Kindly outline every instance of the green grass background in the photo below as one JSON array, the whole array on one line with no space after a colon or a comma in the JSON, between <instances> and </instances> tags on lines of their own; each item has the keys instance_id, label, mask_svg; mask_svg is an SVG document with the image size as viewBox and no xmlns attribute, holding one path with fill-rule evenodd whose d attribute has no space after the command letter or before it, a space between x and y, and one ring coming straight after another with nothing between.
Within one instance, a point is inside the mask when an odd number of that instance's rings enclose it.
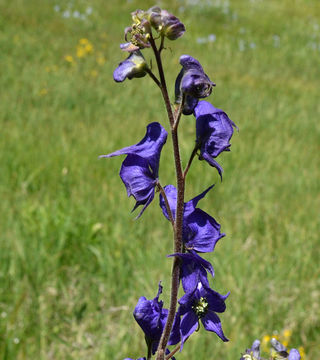
<instances>
[{"instance_id":1,"label":"green grass background","mask_svg":"<svg viewBox=\"0 0 320 360\"><path fill-rule=\"evenodd\" d=\"M168 129L163 103L158 90L149 78L136 79L119 84L113 83L112 72L125 55L119 49L125 27L130 25L130 12L138 8L146 9L155 4L151 1L117 1L0 0L0 230L0 358L7 359L110 359L136 358L145 355L143 334L131 315L139 296L154 298L159 279L164 285L163 298L168 304L171 260L165 258L172 248L169 222L161 215L157 198L137 222L130 212L135 200L128 199L118 174L121 158L99 160L97 156L137 142L144 136L146 124L158 120ZM308 360L320 359L320 344L319 196L319 153L320 5L317 0L221 0L203 1L165 0L158 4L176 14L185 24L188 32L178 41L167 43L164 61L171 96L175 78L180 68L178 61L181 54L189 54L199 59L205 70L217 86L209 100L227 113L241 130L232 137L232 151L218 157L225 171L222 184L215 170L203 162L195 161L188 176L186 198L190 199L213 183L215 187L200 204L201 208L213 215L227 235L206 258L213 263L216 273L212 286L221 293L231 291L226 311L221 317L224 331L231 341L223 344L217 336L202 330L190 338L178 359L238 359L241 352L257 338L287 329L292 329L291 347L303 346ZM193 148L195 134L194 117L181 119L181 145L184 164ZM161 157L160 178L163 185L175 182L169 139ZM76 46L82 37L91 42L95 51L80 59L76 57ZM65 11L85 13L89 5L93 12L85 18L63 17ZM211 34L217 35L214 42L203 42ZM70 54L76 64L72 65L64 59ZM97 64L98 56L106 58Z\"/></svg>"}]
</instances>

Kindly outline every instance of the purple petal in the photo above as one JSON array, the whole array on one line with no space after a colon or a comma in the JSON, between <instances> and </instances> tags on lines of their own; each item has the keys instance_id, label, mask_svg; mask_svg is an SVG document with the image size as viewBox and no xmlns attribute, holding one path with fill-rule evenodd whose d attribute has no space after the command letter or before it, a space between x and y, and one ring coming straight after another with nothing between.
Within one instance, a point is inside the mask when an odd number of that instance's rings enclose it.
<instances>
[{"instance_id":1,"label":"purple petal","mask_svg":"<svg viewBox=\"0 0 320 360\"><path fill-rule=\"evenodd\" d=\"M208 302L209 306L209 309L212 311L221 313L225 311L226 308L225 301L228 297L230 293L225 294L227 295L222 295L219 293L210 288L204 287L201 288L200 293L201 296L206 298Z\"/></svg>"},{"instance_id":2,"label":"purple petal","mask_svg":"<svg viewBox=\"0 0 320 360\"><path fill-rule=\"evenodd\" d=\"M222 110L216 108L211 104L205 101L200 101L194 110L194 112L196 119L196 131L197 143L200 150L200 160L204 159L212 166L217 168L221 177L222 171L222 167L214 160L222 151L229 151L230 146L231 146L229 142L233 134L233 127L237 127Z\"/></svg>"},{"instance_id":3,"label":"purple petal","mask_svg":"<svg viewBox=\"0 0 320 360\"><path fill-rule=\"evenodd\" d=\"M210 287L207 278L207 270L214 277L214 271L212 266L209 262L202 258L196 253L192 252L193 253L176 253L168 256L170 257L174 256L178 256L182 259L181 272L181 277L183 288L186 293L190 293L195 290L199 282L203 283L205 286Z\"/></svg>"},{"instance_id":4,"label":"purple petal","mask_svg":"<svg viewBox=\"0 0 320 360\"><path fill-rule=\"evenodd\" d=\"M142 140L138 143L134 145L127 147L121 149L112 153L105 155L99 156L107 158L127 154L137 155L142 157L147 160L156 178L158 175L158 170L161 150L166 141L167 137L167 133L165 129L157 122L148 124L146 134Z\"/></svg>"},{"instance_id":5,"label":"purple petal","mask_svg":"<svg viewBox=\"0 0 320 360\"><path fill-rule=\"evenodd\" d=\"M134 211L139 205L145 205L141 211L137 217L138 218L141 216L147 206L150 204L154 197L154 189L156 185L156 179L154 178L147 161L139 156L133 155L128 155L122 164L120 172L120 176L127 189L127 193L128 197L132 196L136 199L136 203L132 211Z\"/></svg>"},{"instance_id":6,"label":"purple petal","mask_svg":"<svg viewBox=\"0 0 320 360\"><path fill-rule=\"evenodd\" d=\"M130 80L135 77L137 78L144 77L147 73L146 71L147 65L143 56L139 50L131 52L128 58L120 63L118 67L115 70L113 74L114 80L117 82L123 82L127 78ZM127 51L123 45L122 49Z\"/></svg>"},{"instance_id":7,"label":"purple petal","mask_svg":"<svg viewBox=\"0 0 320 360\"><path fill-rule=\"evenodd\" d=\"M170 209L172 213L173 218L175 219L176 207L177 192L176 188L172 185L168 185L164 187L164 189L169 205ZM166 206L165 201L162 195L160 193L159 201L160 199L160 206L162 210L165 217L169 220L170 220L167 210Z\"/></svg>"},{"instance_id":8,"label":"purple petal","mask_svg":"<svg viewBox=\"0 0 320 360\"><path fill-rule=\"evenodd\" d=\"M288 360L300 360L301 358L299 351L296 349L291 349L289 355Z\"/></svg>"},{"instance_id":9,"label":"purple petal","mask_svg":"<svg viewBox=\"0 0 320 360\"><path fill-rule=\"evenodd\" d=\"M207 193L212 189L214 185L213 185L209 187L204 191L200 194L189 201L185 204L184 212L185 210L185 216L187 216L191 214L195 209L199 201L203 198L204 198Z\"/></svg>"},{"instance_id":10,"label":"purple petal","mask_svg":"<svg viewBox=\"0 0 320 360\"><path fill-rule=\"evenodd\" d=\"M224 342L228 341L223 332L220 319L215 313L209 310L208 312L201 320L204 327L207 331L215 332Z\"/></svg>"},{"instance_id":11,"label":"purple petal","mask_svg":"<svg viewBox=\"0 0 320 360\"><path fill-rule=\"evenodd\" d=\"M197 208L188 216L185 220L183 235L183 239L187 248L195 250L199 252L211 252L213 251L218 240L226 235L220 232L220 226L215 220L215 219L202 210Z\"/></svg>"},{"instance_id":12,"label":"purple petal","mask_svg":"<svg viewBox=\"0 0 320 360\"><path fill-rule=\"evenodd\" d=\"M191 334L197 329L198 325L198 318L196 314L192 311L191 311L187 313L182 317L180 328L181 338L181 351L183 347L184 343Z\"/></svg>"}]
</instances>

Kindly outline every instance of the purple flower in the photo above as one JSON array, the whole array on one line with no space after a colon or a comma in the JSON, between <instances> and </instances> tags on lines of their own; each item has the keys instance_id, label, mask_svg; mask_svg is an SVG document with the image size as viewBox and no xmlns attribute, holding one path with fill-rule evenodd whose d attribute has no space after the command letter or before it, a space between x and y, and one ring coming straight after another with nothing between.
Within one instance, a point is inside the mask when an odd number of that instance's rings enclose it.
<instances>
[{"instance_id":1,"label":"purple flower","mask_svg":"<svg viewBox=\"0 0 320 360\"><path fill-rule=\"evenodd\" d=\"M130 81L133 78L137 78L144 77L147 73L146 71L148 67L146 62L142 54L139 50L136 50L131 52L127 59L121 62L115 70L113 74L114 80L117 82L123 82L127 77Z\"/></svg>"},{"instance_id":2,"label":"purple flower","mask_svg":"<svg viewBox=\"0 0 320 360\"><path fill-rule=\"evenodd\" d=\"M224 312L226 308L225 301L229 294L224 296L209 288L203 286L200 282L197 288L191 293L186 293L179 301L180 306L178 312L182 316L180 325L181 341L181 349L184 343L187 339L198 327L200 320L207 331L215 332L223 341L228 341L223 332L221 325L220 319L215 312L221 313Z\"/></svg>"},{"instance_id":3,"label":"purple flower","mask_svg":"<svg viewBox=\"0 0 320 360\"><path fill-rule=\"evenodd\" d=\"M180 63L183 67L177 77L175 85L175 91L176 103L181 103L183 94L185 97L185 102L183 110L183 114L188 115L192 114L193 111L198 102L198 99L207 97L211 94L213 85L214 87L215 85L204 72L204 71L201 65L197 60L192 57L188 55L182 55L180 58Z\"/></svg>"},{"instance_id":4,"label":"purple flower","mask_svg":"<svg viewBox=\"0 0 320 360\"><path fill-rule=\"evenodd\" d=\"M168 309L163 308L163 301L159 301L159 297L162 292L162 287L159 282L159 287L157 295L153 300L148 300L144 297L140 297L133 314L135 319L143 331L144 331L147 343L151 345L153 354L155 353L167 319L168 313ZM176 317L171 334L169 340L168 345L173 345L177 344L180 340L179 327L179 317Z\"/></svg>"},{"instance_id":5,"label":"purple flower","mask_svg":"<svg viewBox=\"0 0 320 360\"><path fill-rule=\"evenodd\" d=\"M194 291L198 285L199 282L206 287L209 287L209 283L207 277L207 270L214 277L214 270L211 264L206 260L200 257L196 252L193 251L189 253L176 253L168 256L170 257L175 256L179 256L182 260L180 276L185 293L189 293Z\"/></svg>"},{"instance_id":6,"label":"purple flower","mask_svg":"<svg viewBox=\"0 0 320 360\"><path fill-rule=\"evenodd\" d=\"M209 252L213 251L218 240L226 235L220 233L220 226L215 219L201 209L196 208L197 204L213 186L211 186L202 193L184 204L183 227L183 241L187 250L194 250L198 252ZM176 189L173 185L169 185L164 188L169 204L174 219L175 217L177 193ZM165 216L169 219L169 218L163 197L160 194L160 205Z\"/></svg>"},{"instance_id":7,"label":"purple flower","mask_svg":"<svg viewBox=\"0 0 320 360\"><path fill-rule=\"evenodd\" d=\"M291 349L288 357L288 360L300 360L301 358L299 351L296 349Z\"/></svg>"},{"instance_id":8,"label":"purple flower","mask_svg":"<svg viewBox=\"0 0 320 360\"><path fill-rule=\"evenodd\" d=\"M130 146L100 157L110 157L127 154L127 158L123 161L120 172L120 176L127 189L128 197L132 195L135 199L136 203L132 211L136 209L139 205L144 205L138 216L139 218L145 209L150 204L154 197L154 189L157 183L160 157L161 150L167 139L167 132L159 123L153 122L147 126L147 131L145 136L138 144Z\"/></svg>"},{"instance_id":9,"label":"purple flower","mask_svg":"<svg viewBox=\"0 0 320 360\"><path fill-rule=\"evenodd\" d=\"M196 140L198 149L200 149L200 153L199 160L205 160L212 166L216 168L222 177L222 167L214 160L222 151L229 151L231 145L229 142L233 134L233 127L237 126L230 120L226 113L221 110L216 108L208 102L204 101L200 101L194 110L194 112L196 119Z\"/></svg>"},{"instance_id":10,"label":"purple flower","mask_svg":"<svg viewBox=\"0 0 320 360\"><path fill-rule=\"evenodd\" d=\"M137 360L146 360L146 358L144 357L142 358L141 358L135 359ZM130 358L126 358L124 360L136 360Z\"/></svg>"},{"instance_id":11,"label":"purple flower","mask_svg":"<svg viewBox=\"0 0 320 360\"><path fill-rule=\"evenodd\" d=\"M282 357L287 358L288 356L287 348L284 345L274 338L273 337L270 341L270 343L272 347L280 357Z\"/></svg>"},{"instance_id":12,"label":"purple flower","mask_svg":"<svg viewBox=\"0 0 320 360\"><path fill-rule=\"evenodd\" d=\"M245 354L252 355L255 360L259 360L261 359L260 354L260 342L259 340L255 340L253 343L251 348L246 350ZM242 356L240 359L241 360L245 360L246 358Z\"/></svg>"}]
</instances>

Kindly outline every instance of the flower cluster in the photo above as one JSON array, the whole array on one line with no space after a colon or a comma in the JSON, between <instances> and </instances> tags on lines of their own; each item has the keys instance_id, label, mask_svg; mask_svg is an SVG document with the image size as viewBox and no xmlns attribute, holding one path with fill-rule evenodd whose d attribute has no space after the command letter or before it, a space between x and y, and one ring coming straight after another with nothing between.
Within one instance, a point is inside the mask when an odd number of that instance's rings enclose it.
<instances>
[{"instance_id":1,"label":"flower cluster","mask_svg":"<svg viewBox=\"0 0 320 360\"><path fill-rule=\"evenodd\" d=\"M164 215L172 224L176 238L181 237L181 247L175 247L176 251L167 257L173 257L179 263L178 282L181 282L184 294L178 301L179 307L167 309L163 307L163 302L159 300L162 289L160 283L156 297L150 301L145 297L140 298L132 314L144 333L148 350L148 359L160 349L167 324L171 322L168 335L163 349L168 359L173 357L166 345L178 345L180 352L188 338L202 325L208 331L216 333L221 340L229 341L223 332L218 314L224 312L226 308L225 302L229 294L221 295L210 287L208 274L214 277L214 269L210 262L205 259L199 254L213 252L217 243L225 234L220 231L220 224L210 215L198 207L198 203L212 189L213 185L187 202L181 201L181 188L170 185L162 187L159 178L160 155L167 138L167 132L159 122L148 124L146 133L142 140L136 144L102 156L107 158L126 154L120 170L120 176L126 188L128 196L133 196L136 202L133 210L141 205L142 209L138 215L140 217L153 200L156 189L160 191L159 199L161 209ZM169 119L174 117L173 121L169 121L172 134L176 131L181 114L195 115L195 143L193 153L183 176L177 174L177 183L184 181L193 158L197 153L200 160L204 160L217 169L221 177L222 169L215 159L224 151L228 150L235 125L224 112L203 99L209 97L215 85L204 71L199 61L188 55L182 55L180 59L181 69L177 76L175 84L175 96L176 110L171 113L171 104L166 102ZM127 43L121 45L122 49L129 52L128 58L120 63L113 75L115 82L122 82L126 79L140 78L148 74L162 90L162 94L166 91L160 60L164 39L175 40L182 36L186 27L173 15L157 6L146 11L138 10L132 13L133 24L124 30ZM142 53L143 50L151 47L155 55L160 76L160 80L152 73ZM175 141L174 154L176 159L178 144L175 136L172 141ZM156 46L154 32L161 41L160 46ZM170 313L173 309L174 318L170 321ZM181 216L181 228L177 227ZM162 360L165 355L159 355Z\"/></svg>"},{"instance_id":2,"label":"flower cluster","mask_svg":"<svg viewBox=\"0 0 320 360\"><path fill-rule=\"evenodd\" d=\"M284 359L291 360L301 360L301 355L297 349L293 348L289 351L283 344L274 338L271 338L270 343L270 356L271 354L270 360ZM261 357L260 350L260 340L255 340L250 348L246 349L245 353L241 356L240 360L265 360Z\"/></svg>"}]
</instances>

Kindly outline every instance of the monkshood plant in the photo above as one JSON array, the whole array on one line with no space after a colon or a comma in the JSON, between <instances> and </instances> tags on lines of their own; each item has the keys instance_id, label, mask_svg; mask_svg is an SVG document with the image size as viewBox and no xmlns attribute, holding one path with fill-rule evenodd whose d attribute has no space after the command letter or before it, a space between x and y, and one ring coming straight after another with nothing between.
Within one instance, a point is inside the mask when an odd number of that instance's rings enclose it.
<instances>
[{"instance_id":1,"label":"monkshood plant","mask_svg":"<svg viewBox=\"0 0 320 360\"><path fill-rule=\"evenodd\" d=\"M159 192L161 210L172 226L174 250L168 257L172 258L171 294L169 307L165 308L160 298L163 288L159 282L156 296L150 300L143 296L138 301L133 313L135 319L143 331L146 342L146 356L138 359L150 360L154 354L157 360L174 359L175 354L183 349L189 337L202 326L206 330L214 333L223 341L229 341L223 332L219 314L224 312L226 308L225 302L229 294L221 295L209 286L208 274L214 278L214 270L210 262L202 258L200 254L214 251L216 243L226 234L220 232L220 224L210 215L198 207L198 202L214 187L212 185L189 201L185 201L185 188L187 176L193 161L197 157L216 169L222 179L222 168L216 159L222 152L230 150L230 140L236 127L224 111L217 108L209 102L202 100L210 96L215 85L206 74L198 60L189 55L180 56L181 67L177 72L174 103L170 102L162 60L162 53L165 49L165 40L173 41L178 39L185 33L185 26L179 19L167 11L155 6L146 11L138 10L132 13L132 25L124 30L126 42L120 45L121 49L128 53L128 57L120 63L113 73L114 81L119 82L149 76L159 89L163 98L168 119L168 127L172 139L176 178L175 185L162 186L159 179L159 166L161 151L166 142L168 134L163 125L157 122L150 123L142 140L135 144L102 156L107 158L116 156L125 155L120 171L120 176L126 188L128 196L133 196L136 201L133 211L141 206L138 219L153 200L156 192ZM182 114L195 117L195 143L187 163L184 168L181 161L178 132L179 125ZM148 51L154 56L157 69L156 75L142 53ZM180 283L184 292L182 297L178 298ZM250 348L242 359L248 358L252 352ZM174 344L173 351L167 348Z\"/></svg>"}]
</instances>

